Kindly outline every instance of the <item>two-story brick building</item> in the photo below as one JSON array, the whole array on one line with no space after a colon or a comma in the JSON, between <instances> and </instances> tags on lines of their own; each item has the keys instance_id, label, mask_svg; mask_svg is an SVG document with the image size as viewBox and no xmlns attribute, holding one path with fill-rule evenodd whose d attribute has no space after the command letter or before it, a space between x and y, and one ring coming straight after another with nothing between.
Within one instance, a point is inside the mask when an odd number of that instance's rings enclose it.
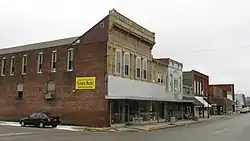
<instances>
[{"instance_id":1,"label":"two-story brick building","mask_svg":"<svg viewBox=\"0 0 250 141\"><path fill-rule=\"evenodd\" d=\"M173 90L179 91L177 98L175 93L168 93L166 85L170 83L165 79L169 77L167 69L167 62L153 59L152 54L152 50L155 43L155 34L146 29L119 13L113 9L108 15L81 36L27 45L9 48L0 49L1 68L0 85L0 117L16 119L36 111L45 110L60 116L64 122L82 125L95 126L109 126L117 121L124 122L130 121L138 118L146 121L167 118L167 102L181 102L181 78L178 84L173 79Z\"/></svg>"},{"instance_id":2,"label":"two-story brick building","mask_svg":"<svg viewBox=\"0 0 250 141\"><path fill-rule=\"evenodd\" d=\"M234 104L235 100L235 97L234 84L211 84L210 87L213 88L214 87L219 88L226 91L226 95L225 93L226 97L224 97L232 101L233 101L232 105L233 103L232 108L233 112L235 112L235 102Z\"/></svg>"},{"instance_id":3,"label":"two-story brick building","mask_svg":"<svg viewBox=\"0 0 250 141\"><path fill-rule=\"evenodd\" d=\"M192 87L193 89L194 97L197 102L198 100L200 104L201 103L203 104L201 105L197 103L197 105L195 105L194 115L199 117L203 117L207 116L208 112L206 111L210 108L208 107L213 107L204 99L207 98L209 91L209 76L206 75L202 73L195 70L190 70L192 71L184 71L183 74L183 81L184 85L187 85Z\"/></svg>"}]
</instances>

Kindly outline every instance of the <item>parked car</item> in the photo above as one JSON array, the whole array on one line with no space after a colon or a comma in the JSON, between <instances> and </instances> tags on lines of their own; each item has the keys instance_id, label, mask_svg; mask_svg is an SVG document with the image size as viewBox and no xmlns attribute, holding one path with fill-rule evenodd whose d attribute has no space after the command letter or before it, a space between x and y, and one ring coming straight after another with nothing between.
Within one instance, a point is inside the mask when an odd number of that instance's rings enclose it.
<instances>
[{"instance_id":1,"label":"parked car","mask_svg":"<svg viewBox=\"0 0 250 141\"><path fill-rule=\"evenodd\" d=\"M51 113L45 112L36 112L38 113L34 113L29 116L25 117L21 119L20 120L19 122L23 128L24 127L27 125L31 125L36 126L42 128L46 126L48 126L57 127L61 122L59 117L55 116L54 117Z\"/></svg>"},{"instance_id":2,"label":"parked car","mask_svg":"<svg viewBox=\"0 0 250 141\"><path fill-rule=\"evenodd\" d=\"M249 108L247 107L246 107L242 109L241 108L240 113L245 113L249 112Z\"/></svg>"}]
</instances>

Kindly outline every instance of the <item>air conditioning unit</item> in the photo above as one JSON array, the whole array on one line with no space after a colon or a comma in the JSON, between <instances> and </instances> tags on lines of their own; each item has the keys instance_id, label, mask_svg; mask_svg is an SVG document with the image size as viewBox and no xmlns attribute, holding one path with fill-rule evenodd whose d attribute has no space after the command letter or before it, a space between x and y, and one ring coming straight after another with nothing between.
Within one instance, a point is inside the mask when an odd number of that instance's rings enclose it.
<instances>
[{"instance_id":1,"label":"air conditioning unit","mask_svg":"<svg viewBox=\"0 0 250 141\"><path fill-rule=\"evenodd\" d=\"M53 100L55 97L55 93L53 92L46 92L45 95L45 99L48 100Z\"/></svg>"}]
</instances>

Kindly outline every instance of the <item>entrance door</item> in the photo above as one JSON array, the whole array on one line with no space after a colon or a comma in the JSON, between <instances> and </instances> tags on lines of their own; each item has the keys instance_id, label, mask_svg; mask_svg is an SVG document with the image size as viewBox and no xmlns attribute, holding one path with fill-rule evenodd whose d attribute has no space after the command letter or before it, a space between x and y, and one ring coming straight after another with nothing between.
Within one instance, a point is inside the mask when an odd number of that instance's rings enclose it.
<instances>
[{"instance_id":1,"label":"entrance door","mask_svg":"<svg viewBox=\"0 0 250 141\"><path fill-rule=\"evenodd\" d=\"M129 122L129 116L130 118L129 113L129 105L127 104L124 105L125 109L125 122Z\"/></svg>"}]
</instances>

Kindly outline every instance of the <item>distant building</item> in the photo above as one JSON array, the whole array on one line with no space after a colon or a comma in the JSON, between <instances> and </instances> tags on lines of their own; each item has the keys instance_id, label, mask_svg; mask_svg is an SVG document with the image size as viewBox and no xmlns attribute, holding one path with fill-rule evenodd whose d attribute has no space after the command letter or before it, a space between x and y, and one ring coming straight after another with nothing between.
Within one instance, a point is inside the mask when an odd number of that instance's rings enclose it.
<instances>
[{"instance_id":1,"label":"distant building","mask_svg":"<svg viewBox=\"0 0 250 141\"><path fill-rule=\"evenodd\" d=\"M246 97L245 100L246 98L246 105L249 106L250 106L250 97Z\"/></svg>"},{"instance_id":2,"label":"distant building","mask_svg":"<svg viewBox=\"0 0 250 141\"><path fill-rule=\"evenodd\" d=\"M244 94L235 94L236 109L237 110L239 110L245 107L246 105L246 98Z\"/></svg>"},{"instance_id":3,"label":"distant building","mask_svg":"<svg viewBox=\"0 0 250 141\"><path fill-rule=\"evenodd\" d=\"M212 86L217 87L218 87L227 91L227 95L226 93L228 99L234 101L235 99L234 93L235 95L234 90L234 84L214 84L209 86L214 87ZM233 105L233 113L235 111L235 107Z\"/></svg>"}]
</instances>

